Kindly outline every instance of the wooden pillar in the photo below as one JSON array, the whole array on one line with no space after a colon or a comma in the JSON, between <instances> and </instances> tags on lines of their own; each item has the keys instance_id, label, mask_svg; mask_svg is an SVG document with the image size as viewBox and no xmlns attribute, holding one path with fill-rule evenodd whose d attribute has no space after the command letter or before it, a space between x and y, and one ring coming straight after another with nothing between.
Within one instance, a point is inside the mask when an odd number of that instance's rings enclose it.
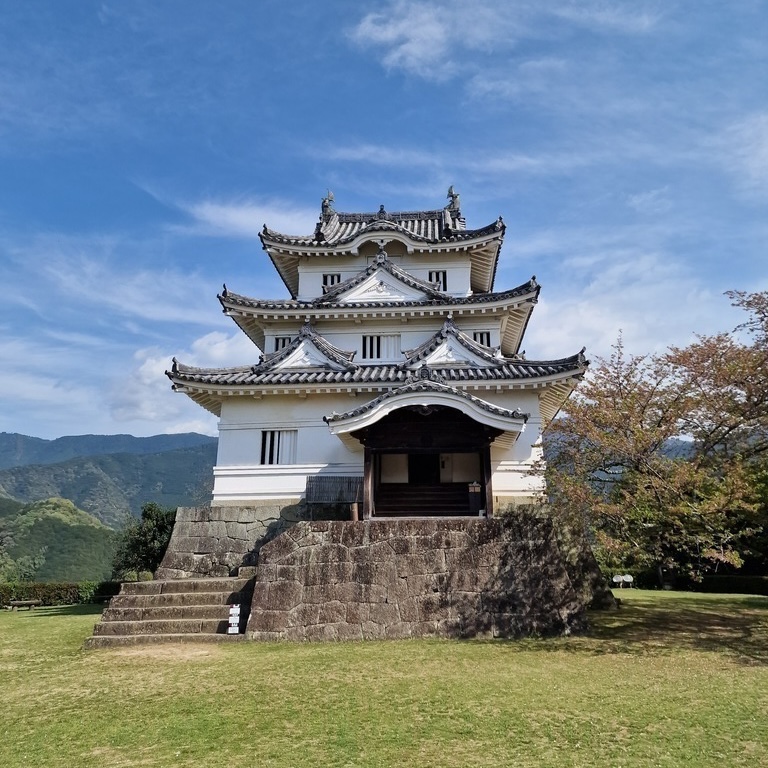
<instances>
[{"instance_id":1,"label":"wooden pillar","mask_svg":"<svg viewBox=\"0 0 768 768\"><path fill-rule=\"evenodd\" d=\"M491 468L490 445L486 445L481 451L481 462L483 475L483 479L485 502L486 518L492 518L494 513L493 504L493 495L491 477Z\"/></svg>"},{"instance_id":2,"label":"wooden pillar","mask_svg":"<svg viewBox=\"0 0 768 768\"><path fill-rule=\"evenodd\" d=\"M363 502L363 519L367 520L371 518L373 511L373 455L370 447L364 446L364 457Z\"/></svg>"}]
</instances>

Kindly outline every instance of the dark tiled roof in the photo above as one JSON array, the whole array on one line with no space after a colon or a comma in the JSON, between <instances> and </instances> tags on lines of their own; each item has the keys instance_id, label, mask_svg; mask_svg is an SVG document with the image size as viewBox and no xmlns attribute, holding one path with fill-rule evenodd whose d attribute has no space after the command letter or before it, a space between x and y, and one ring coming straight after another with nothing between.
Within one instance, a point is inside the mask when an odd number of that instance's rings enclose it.
<instances>
[{"instance_id":1,"label":"dark tiled roof","mask_svg":"<svg viewBox=\"0 0 768 768\"><path fill-rule=\"evenodd\" d=\"M173 382L181 384L187 383L219 387L265 387L270 386L372 384L389 385L406 382L412 374L399 364L352 366L342 371L314 368L274 370L274 359L253 366L213 369L197 368L183 365L174 359L172 371L166 373ZM501 359L498 365L486 367L452 366L433 368L432 372L443 382L467 383L478 382L505 382L535 379L566 375L580 375L588 366L583 351L576 355L558 360L546 361L530 361L523 359Z\"/></svg>"},{"instance_id":2,"label":"dark tiled roof","mask_svg":"<svg viewBox=\"0 0 768 768\"><path fill-rule=\"evenodd\" d=\"M400 239L411 243L415 251L446 252L461 250L468 252L471 267L470 281L474 291L491 291L494 283L499 252L506 228L501 218L483 228L468 230L461 214L457 194L452 190L448 196L451 201L444 209L424 211L387 212L382 205L377 213L344 213L333 210L331 195L324 199L321 216L313 234L289 235L272 230L265 225L260 235L263 246L293 298L297 297L299 281L299 262L302 257L354 253L364 242L385 239Z\"/></svg>"},{"instance_id":3,"label":"dark tiled roof","mask_svg":"<svg viewBox=\"0 0 768 768\"><path fill-rule=\"evenodd\" d=\"M527 421L530 415L516 410L510 410L500 407L476 397L464 391L448 385L429 376L434 376L433 372L428 372L426 376L419 376L410 379L403 385L389 390L365 404L355 409L342 414L334 413L327 417L323 417L326 423L331 424L336 422L354 418L372 410L382 403L393 398L413 393L423 392L444 393L461 398L488 412L503 418Z\"/></svg>"},{"instance_id":4,"label":"dark tiled roof","mask_svg":"<svg viewBox=\"0 0 768 768\"><path fill-rule=\"evenodd\" d=\"M218 297L224 308L233 306L264 311L276 311L291 310L310 311L314 309L338 309L351 310L358 308L403 308L444 306L446 307L497 303L535 293L534 300L538 297L540 287L534 276L531 280L517 287L501 292L475 293L465 297L455 297L432 290L437 294L436 298L414 301L376 301L356 302L352 304L333 302L334 295L330 292L319 298L311 301L302 301L293 299L279 300L252 298L229 291L225 285L223 293ZM415 278L410 277L410 281L417 282ZM358 275L350 280L357 280Z\"/></svg>"},{"instance_id":5,"label":"dark tiled roof","mask_svg":"<svg viewBox=\"0 0 768 768\"><path fill-rule=\"evenodd\" d=\"M378 232L400 232L412 240L426 243L455 242L474 239L499 233L503 234L504 226L502 218L480 229L466 230L462 217L453 215L449 208L429 211L387 212L382 205L377 213L346 213L330 210L322 214L314 233L310 235L287 235L265 227L260 235L264 246L271 244L289 246L318 246L334 247L345 245L361 235Z\"/></svg>"}]
</instances>

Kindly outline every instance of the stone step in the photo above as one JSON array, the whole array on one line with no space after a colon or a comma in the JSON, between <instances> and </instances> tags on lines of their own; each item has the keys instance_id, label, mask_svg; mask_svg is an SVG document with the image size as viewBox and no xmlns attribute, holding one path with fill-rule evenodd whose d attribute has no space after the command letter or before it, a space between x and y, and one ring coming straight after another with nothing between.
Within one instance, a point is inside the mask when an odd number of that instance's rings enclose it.
<instances>
[{"instance_id":1,"label":"stone step","mask_svg":"<svg viewBox=\"0 0 768 768\"><path fill-rule=\"evenodd\" d=\"M97 635L87 638L84 645L86 649L110 648L148 645L153 644L193 644L198 643L202 644L228 642L240 642L246 639L244 634L231 635L227 634L154 634L132 635Z\"/></svg>"},{"instance_id":2,"label":"stone step","mask_svg":"<svg viewBox=\"0 0 768 768\"><path fill-rule=\"evenodd\" d=\"M453 510L440 509L428 510L407 508L401 509L390 509L377 506L373 515L373 519L406 519L439 518L478 517L474 515L466 508Z\"/></svg>"},{"instance_id":3,"label":"stone step","mask_svg":"<svg viewBox=\"0 0 768 768\"><path fill-rule=\"evenodd\" d=\"M397 516L415 516L419 517L442 516L463 516L469 514L469 500L466 484L446 484L422 486L403 484L382 484L377 489L375 495L376 515L392 517Z\"/></svg>"},{"instance_id":4,"label":"stone step","mask_svg":"<svg viewBox=\"0 0 768 768\"><path fill-rule=\"evenodd\" d=\"M246 597L242 592L193 592L181 593L177 592L148 595L120 594L113 597L109 604L109 608L133 608L179 606L206 606L211 605L220 606L250 602L250 597Z\"/></svg>"},{"instance_id":5,"label":"stone step","mask_svg":"<svg viewBox=\"0 0 768 768\"><path fill-rule=\"evenodd\" d=\"M112 599L94 628L93 637L87 641L85 647L90 648L153 642L172 642L182 638L191 643L197 638L202 642L211 642L210 638L237 638L243 635L229 635L229 609L232 604L241 605L241 629L245 626L250 606L253 579L243 578L210 578L124 583L121 592Z\"/></svg>"},{"instance_id":6,"label":"stone step","mask_svg":"<svg viewBox=\"0 0 768 768\"><path fill-rule=\"evenodd\" d=\"M94 636L109 635L115 635L128 636L132 635L195 634L227 634L228 619L158 619L141 621L143 620L125 621L115 620L100 622L94 626Z\"/></svg>"},{"instance_id":7,"label":"stone step","mask_svg":"<svg viewBox=\"0 0 768 768\"><path fill-rule=\"evenodd\" d=\"M159 581L133 582L124 583L121 588L121 594L146 595L198 592L237 592L243 590L248 583L248 579L240 578L213 578L209 579L179 579Z\"/></svg>"},{"instance_id":8,"label":"stone step","mask_svg":"<svg viewBox=\"0 0 768 768\"><path fill-rule=\"evenodd\" d=\"M220 603L216 605L178 605L158 606L153 604L145 607L117 607L110 605L102 614L101 622L125 621L127 622L144 621L190 619L205 619L228 620L229 614L229 605L224 605Z\"/></svg>"}]
</instances>

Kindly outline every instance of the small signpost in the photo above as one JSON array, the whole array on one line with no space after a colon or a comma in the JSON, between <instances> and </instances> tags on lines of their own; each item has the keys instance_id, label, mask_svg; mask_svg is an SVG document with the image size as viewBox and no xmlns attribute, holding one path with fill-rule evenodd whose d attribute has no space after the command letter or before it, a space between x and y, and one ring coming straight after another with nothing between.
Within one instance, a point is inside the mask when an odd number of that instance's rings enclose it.
<instances>
[{"instance_id":1,"label":"small signpost","mask_svg":"<svg viewBox=\"0 0 768 768\"><path fill-rule=\"evenodd\" d=\"M229 618L227 634L239 634L240 616L240 604L233 604L229 606Z\"/></svg>"},{"instance_id":2,"label":"small signpost","mask_svg":"<svg viewBox=\"0 0 768 768\"><path fill-rule=\"evenodd\" d=\"M475 481L468 483L469 511L471 515L481 515L481 495L480 493L481 487L479 483Z\"/></svg>"}]
</instances>

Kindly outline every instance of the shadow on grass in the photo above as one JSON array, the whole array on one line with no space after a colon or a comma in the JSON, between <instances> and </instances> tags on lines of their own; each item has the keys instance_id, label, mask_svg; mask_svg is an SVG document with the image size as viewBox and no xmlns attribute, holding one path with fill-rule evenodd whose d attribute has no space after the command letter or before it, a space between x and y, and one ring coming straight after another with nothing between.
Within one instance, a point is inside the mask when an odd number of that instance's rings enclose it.
<instances>
[{"instance_id":1,"label":"shadow on grass","mask_svg":"<svg viewBox=\"0 0 768 768\"><path fill-rule=\"evenodd\" d=\"M70 616L93 615L100 615L106 606L102 604L78 604L76 605L52 606L42 606L28 612L29 616L35 618L44 618L54 616Z\"/></svg>"},{"instance_id":2,"label":"shadow on grass","mask_svg":"<svg viewBox=\"0 0 768 768\"><path fill-rule=\"evenodd\" d=\"M644 595L639 591L633 594L621 593L622 606L616 611L590 613L590 629L568 646L580 651L587 650L597 654L625 653L634 654L657 653L673 653L677 650L694 650L723 653L733 657L742 663L754 665L768 665L768 598L762 597L692 595L688 593L667 594L662 597L651 593Z\"/></svg>"}]
</instances>

